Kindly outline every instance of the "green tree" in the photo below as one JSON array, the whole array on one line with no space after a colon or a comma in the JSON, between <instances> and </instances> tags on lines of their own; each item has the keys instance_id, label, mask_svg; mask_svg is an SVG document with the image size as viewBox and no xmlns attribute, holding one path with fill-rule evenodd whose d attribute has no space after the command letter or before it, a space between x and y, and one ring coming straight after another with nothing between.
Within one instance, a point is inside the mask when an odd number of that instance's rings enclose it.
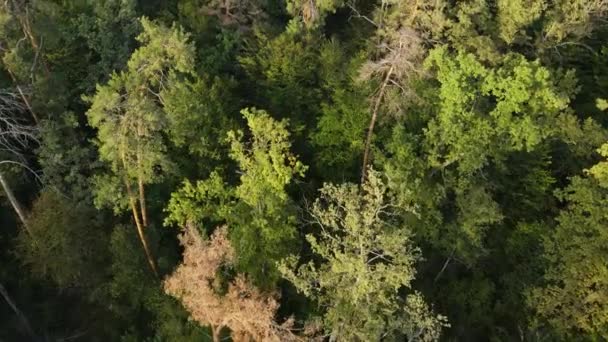
<instances>
[{"instance_id":1,"label":"green tree","mask_svg":"<svg viewBox=\"0 0 608 342\"><path fill-rule=\"evenodd\" d=\"M155 24L144 17L141 21L143 29L137 40L143 45L133 53L128 63L126 71L113 74L107 85L98 86L95 96L90 99L91 107L87 113L90 125L97 129L97 142L99 149L100 158L110 164L111 172L95 179L97 206L111 205L117 213L123 211L127 206L131 209L138 233L146 254L150 267L157 273L155 261L145 236L145 229L148 225L145 185L159 181L169 171L170 163L166 155L166 146L162 134L167 127L167 119L162 106L162 98L159 94L171 78L176 77L175 73L188 73L193 70L194 48L188 41L188 36L178 27L168 28Z\"/></svg>"},{"instance_id":2,"label":"green tree","mask_svg":"<svg viewBox=\"0 0 608 342\"><path fill-rule=\"evenodd\" d=\"M168 135L172 143L178 147L186 147L191 155L203 160L206 166L211 170L211 161L221 160L226 149L223 141L228 131L237 125L232 114L238 112L238 100L230 95L234 87L234 82L216 77L212 79L204 75L202 76L194 76L190 79L172 79L169 86L162 90L160 94L166 114Z\"/></svg>"},{"instance_id":3,"label":"green tree","mask_svg":"<svg viewBox=\"0 0 608 342\"><path fill-rule=\"evenodd\" d=\"M121 70L125 67L131 53L135 46L135 38L141 29L136 10L137 0L103 0L101 1L92 1L88 7L88 11L80 9L74 24L77 25L75 34L82 38L90 52L91 62L88 67L86 81L82 88L83 91L90 92L94 90L94 85L98 82L106 82L113 72Z\"/></svg>"},{"instance_id":4,"label":"green tree","mask_svg":"<svg viewBox=\"0 0 608 342\"><path fill-rule=\"evenodd\" d=\"M230 131L228 137L230 144L230 156L238 165L240 176L238 185L233 188L227 185L217 173L213 173L209 178L194 185L186 181L183 188L174 193L168 207L169 214L168 221L184 225L190 220L203 223L205 219L214 222L227 222L229 229L229 237L237 254L236 263L239 270L245 273L258 285L264 287L272 287L278 278L276 263L291 252L297 244L296 217L295 205L288 195L286 187L292 182L294 177L302 176L306 168L290 150L289 134L286 120L278 121L271 118L264 110L244 109L242 113L248 124L250 139L245 140L243 131Z\"/></svg>"},{"instance_id":5,"label":"green tree","mask_svg":"<svg viewBox=\"0 0 608 342\"><path fill-rule=\"evenodd\" d=\"M447 244L442 247L448 255L452 252L469 264L485 253L483 245L484 235L490 227L503 221L504 215L495 198L496 183L481 177L483 173L498 169L501 174L512 167L505 163L517 153L535 153L544 149L554 139L561 141L573 154L582 156L604 135L603 130L590 120L580 122L569 107L570 99L576 86L572 73L553 73L536 61L529 61L519 54L506 55L498 68L485 67L473 54L451 54L443 47L431 52L426 64L436 75L439 84L438 93L430 93L429 103L436 103L430 108L418 108L420 118L427 114L429 119L425 127L413 122L413 129L395 129L394 142L389 145L392 158L387 161L388 176L402 203L416 204L429 210L422 218L434 218L435 224L422 224L420 233L428 236L428 240ZM546 187L538 187L541 194L546 192ZM424 160L404 160L424 156ZM436 226L440 231L428 228Z\"/></svg>"},{"instance_id":6,"label":"green tree","mask_svg":"<svg viewBox=\"0 0 608 342\"><path fill-rule=\"evenodd\" d=\"M439 338L443 326L447 325L445 317L433 314L420 294L412 290L412 283L416 275L415 264L422 259L420 250L412 244L410 230L395 220L395 208L380 175L372 170L362 188L352 184L335 185L327 184L320 190L320 196L312 207L311 214L313 221L320 229L319 234L308 234L307 239L320 263L310 261L296 268L298 258L292 257L281 263L280 270L300 291L327 309L324 315L324 326L332 340L357 341L367 341L383 339L398 340L403 334L410 340L435 340ZM399 293L406 288L409 293L403 298Z\"/></svg>"},{"instance_id":7,"label":"green tree","mask_svg":"<svg viewBox=\"0 0 608 342\"><path fill-rule=\"evenodd\" d=\"M365 129L367 127L368 105L365 94L368 90L364 85L356 84L355 79L363 59L360 53L352 59L348 52L349 48L335 39L325 43L321 48L319 60L321 65L320 72L325 90L330 98L321 103L321 108L315 130L311 133L310 138L313 146L315 166L319 173L326 179L337 181L344 179L353 179L359 176L360 160L363 152Z\"/></svg>"},{"instance_id":8,"label":"green tree","mask_svg":"<svg viewBox=\"0 0 608 342\"><path fill-rule=\"evenodd\" d=\"M28 218L28 223L30 234L23 233L19 235L19 242L17 246L17 251L20 258L31 270L34 275L51 279L61 288L85 288L99 286L104 274L108 257L107 244L101 223L94 210L85 203L73 203L52 189L45 189L34 203Z\"/></svg>"},{"instance_id":9,"label":"green tree","mask_svg":"<svg viewBox=\"0 0 608 342\"><path fill-rule=\"evenodd\" d=\"M530 303L536 310L541 318L545 319L566 338L574 338L579 332L602 339L608 338L608 268L605 261L608 256L605 249L608 238L607 229L608 223L605 213L605 208L608 203L608 162L602 161L587 170L588 176L572 178L570 185L558 193L558 197L568 205L562 210L557 218L558 225L555 230L545 236L543 258L549 267L544 276L544 285L533 290L530 297ZM604 144L598 151L604 158L608 157L608 144Z\"/></svg>"},{"instance_id":10,"label":"green tree","mask_svg":"<svg viewBox=\"0 0 608 342\"><path fill-rule=\"evenodd\" d=\"M238 60L248 76L255 92L253 98L259 106L265 108L275 115L281 115L277 118L288 118L295 136L299 137L304 130L312 125L315 115L318 111L320 96L317 73L318 67L317 47L320 40L314 33L288 30L274 37L264 32L257 32L256 44L247 48L247 52Z\"/></svg>"},{"instance_id":11,"label":"green tree","mask_svg":"<svg viewBox=\"0 0 608 342\"><path fill-rule=\"evenodd\" d=\"M544 267L536 252L544 232L538 226L550 220L558 209L552 192L590 159L592 148L604 142L606 131L596 122L588 118L581 120L570 107L577 88L573 72L551 69L538 60L531 61L519 54L507 54L489 63L472 53L454 52L443 46L431 51L426 63L433 75L415 89L422 99L394 129L392 139L385 141L385 154L379 160L387 175L389 188L394 191L398 203L415 207L418 215L405 213L403 218L415 233L416 241L424 247L429 261L421 267L423 287L446 310L454 325L453 336L464 339L474 339L492 335L501 339L518 335L518 329L529 323L523 293L527 287L536 286L536 280ZM477 288L484 296L476 296Z\"/></svg>"}]
</instances>

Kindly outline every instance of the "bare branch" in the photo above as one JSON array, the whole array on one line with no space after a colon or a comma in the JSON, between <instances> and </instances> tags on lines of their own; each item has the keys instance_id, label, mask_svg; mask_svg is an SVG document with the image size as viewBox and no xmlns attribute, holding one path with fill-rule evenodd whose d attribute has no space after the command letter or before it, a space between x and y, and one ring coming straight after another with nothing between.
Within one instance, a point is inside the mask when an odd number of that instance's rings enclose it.
<instances>
[{"instance_id":1,"label":"bare branch","mask_svg":"<svg viewBox=\"0 0 608 342\"><path fill-rule=\"evenodd\" d=\"M349 2L347 2L346 5L349 9L350 8L353 13L353 17L362 19L366 21L376 27L379 27L379 25L367 16L363 15Z\"/></svg>"}]
</instances>

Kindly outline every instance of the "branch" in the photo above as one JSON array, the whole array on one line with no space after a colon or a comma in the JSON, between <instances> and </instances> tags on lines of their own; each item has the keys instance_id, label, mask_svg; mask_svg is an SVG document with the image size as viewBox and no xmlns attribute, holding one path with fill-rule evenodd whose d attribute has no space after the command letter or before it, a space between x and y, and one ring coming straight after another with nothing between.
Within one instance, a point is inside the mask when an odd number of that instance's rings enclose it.
<instances>
[{"instance_id":1,"label":"branch","mask_svg":"<svg viewBox=\"0 0 608 342\"><path fill-rule=\"evenodd\" d=\"M379 25L373 21L373 20L366 16L361 14L360 13L351 3L346 3L346 6L352 10L354 17L363 19L369 23L375 26L375 27L379 27Z\"/></svg>"},{"instance_id":2,"label":"branch","mask_svg":"<svg viewBox=\"0 0 608 342\"><path fill-rule=\"evenodd\" d=\"M23 163L15 161L9 160L2 160L1 162L0 160L0 165L6 164L10 164L17 165L21 167L22 167L28 171L35 177L37 181L41 184L43 183L43 181L37 172L36 172L28 166Z\"/></svg>"},{"instance_id":3,"label":"branch","mask_svg":"<svg viewBox=\"0 0 608 342\"><path fill-rule=\"evenodd\" d=\"M455 248L454 248L451 253L449 257L446 260L443 266L439 272L434 279L433 283L436 283L444 272L451 261L455 252Z\"/></svg>"},{"instance_id":4,"label":"branch","mask_svg":"<svg viewBox=\"0 0 608 342\"><path fill-rule=\"evenodd\" d=\"M17 316L21 322L21 323L27 332L34 341L38 341L38 336L34 332L27 318L23 313L23 312L19 310L14 301L12 300L4 286L0 282L0 294L6 301L13 311Z\"/></svg>"}]
</instances>

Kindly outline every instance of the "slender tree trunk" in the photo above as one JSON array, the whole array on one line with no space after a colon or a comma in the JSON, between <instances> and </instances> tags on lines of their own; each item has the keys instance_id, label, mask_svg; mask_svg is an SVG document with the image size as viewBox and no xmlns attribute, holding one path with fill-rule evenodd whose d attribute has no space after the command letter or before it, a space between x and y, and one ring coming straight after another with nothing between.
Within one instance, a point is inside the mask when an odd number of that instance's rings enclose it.
<instances>
[{"instance_id":1,"label":"slender tree trunk","mask_svg":"<svg viewBox=\"0 0 608 342\"><path fill-rule=\"evenodd\" d=\"M140 207L143 227L146 228L148 227L148 220L146 204L145 197L145 190L142 178L140 176L138 179L139 197Z\"/></svg>"},{"instance_id":2,"label":"slender tree trunk","mask_svg":"<svg viewBox=\"0 0 608 342\"><path fill-rule=\"evenodd\" d=\"M35 123L38 124L39 122L39 120L37 116L33 110L27 98L19 85L16 85L17 89L25 104L32 117L33 118Z\"/></svg>"},{"instance_id":3,"label":"slender tree trunk","mask_svg":"<svg viewBox=\"0 0 608 342\"><path fill-rule=\"evenodd\" d=\"M449 257L446 260L443 266L434 279L434 281L432 282L436 283L439 279L443 273L447 268L453 257L455 252L455 248L454 248L451 253Z\"/></svg>"},{"instance_id":4,"label":"slender tree trunk","mask_svg":"<svg viewBox=\"0 0 608 342\"><path fill-rule=\"evenodd\" d=\"M145 252L148 263L150 267L153 272L157 277L159 276L154 258L152 253L150 249L145 235L144 228L140 219L140 214L137 207L137 199L133 192L128 177L127 179L126 175L124 180L126 189L136 226L139 237ZM127 164L125 154L123 150L121 153L121 158L123 166L126 169Z\"/></svg>"},{"instance_id":5,"label":"slender tree trunk","mask_svg":"<svg viewBox=\"0 0 608 342\"><path fill-rule=\"evenodd\" d=\"M5 176L0 172L0 182L4 190L11 205L15 211L19 219L23 225L28 235L32 236L31 231L27 222L26 216L20 204L14 195L10 186L4 177Z\"/></svg>"},{"instance_id":6,"label":"slender tree trunk","mask_svg":"<svg viewBox=\"0 0 608 342\"><path fill-rule=\"evenodd\" d=\"M35 333L31 327L27 318L18 308L13 300L12 300L4 286L0 282L0 293L17 316L19 319L23 327L26 331L28 335L33 339L31 340L37 341L38 337Z\"/></svg>"},{"instance_id":7,"label":"slender tree trunk","mask_svg":"<svg viewBox=\"0 0 608 342\"><path fill-rule=\"evenodd\" d=\"M439 279L443 273L444 272L451 261L452 257L450 256L451 257L447 258L443 266L434 279L434 281L432 282L436 283Z\"/></svg>"},{"instance_id":8,"label":"slender tree trunk","mask_svg":"<svg viewBox=\"0 0 608 342\"><path fill-rule=\"evenodd\" d=\"M150 267L153 272L157 277L159 276L153 256L150 249L145 235L144 228L140 220L139 215L137 208L137 200L133 194L130 186L126 179L125 184L126 186L130 204L135 222L138 234L148 261Z\"/></svg>"},{"instance_id":9,"label":"slender tree trunk","mask_svg":"<svg viewBox=\"0 0 608 342\"><path fill-rule=\"evenodd\" d=\"M25 15L19 15L19 20L22 30L24 34L28 39L36 55L40 53L41 48L37 42L32 30L30 21L29 16L29 10L26 4L24 9ZM44 58L42 58L42 64L47 77L50 72L48 66Z\"/></svg>"},{"instance_id":10,"label":"slender tree trunk","mask_svg":"<svg viewBox=\"0 0 608 342\"><path fill-rule=\"evenodd\" d=\"M367 170L369 162L370 156L371 143L373 135L373 132L377 118L381 102L382 102L387 85L393 72L394 66L391 66L381 86L379 91L378 96L374 104L371 121L369 126L366 140L364 150L362 169L361 185L365 182L367 174Z\"/></svg>"},{"instance_id":11,"label":"slender tree trunk","mask_svg":"<svg viewBox=\"0 0 608 342\"><path fill-rule=\"evenodd\" d=\"M138 178L138 187L140 207L143 227L146 228L148 227L148 222L147 209L145 197L145 189L143 180L141 160L141 147L138 142L137 149L137 156ZM142 136L143 132L141 132L141 121L138 121L137 128L137 132L138 136Z\"/></svg>"}]
</instances>

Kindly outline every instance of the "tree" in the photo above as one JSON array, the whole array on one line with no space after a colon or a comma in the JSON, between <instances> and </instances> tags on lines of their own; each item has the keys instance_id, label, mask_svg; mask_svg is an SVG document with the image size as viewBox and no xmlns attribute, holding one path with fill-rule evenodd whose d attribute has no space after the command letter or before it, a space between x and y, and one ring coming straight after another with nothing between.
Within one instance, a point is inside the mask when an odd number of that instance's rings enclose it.
<instances>
[{"instance_id":1,"label":"tree","mask_svg":"<svg viewBox=\"0 0 608 342\"><path fill-rule=\"evenodd\" d=\"M371 105L371 117L364 146L361 182L365 181L366 173L370 160L373 134L379 113L383 109L390 113L395 114L403 113L408 101L413 101L415 93L412 89L412 83L423 75L422 63L427 52L425 46L433 35L433 30L440 31L446 23L441 15L443 1L425 2L403 0L393 2L387 6L381 6L376 12L374 21L367 19L376 27L375 36L371 39L376 44L370 54L370 59L363 64L360 71L359 80L364 81L374 80L379 84L370 99ZM351 6L356 14L361 15Z\"/></svg>"},{"instance_id":2,"label":"tree","mask_svg":"<svg viewBox=\"0 0 608 342\"><path fill-rule=\"evenodd\" d=\"M167 126L167 119L162 107L162 98L159 94L176 73L191 73L193 68L194 48L188 41L188 36L178 27L168 28L155 24L144 17L141 21L143 29L137 40L143 45L133 53L127 65L127 71L113 74L107 85L98 86L95 96L90 99L91 107L87 113L90 125L98 130L97 142L101 159L109 163L111 168L111 173L95 178L97 206L112 205L117 213L130 206L136 227L151 269L157 274L155 261L145 236L145 230L148 226L148 218L145 189L146 184L157 182L163 174L169 171L169 160L165 154L166 148L162 135Z\"/></svg>"},{"instance_id":3,"label":"tree","mask_svg":"<svg viewBox=\"0 0 608 342\"><path fill-rule=\"evenodd\" d=\"M541 60L530 60L517 53L505 54L489 63L476 53L453 52L444 47L432 50L426 62L435 80L423 81L416 90L423 100L411 109L411 114L393 129L393 141L386 142L382 163L390 187L400 204L415 207L418 215L405 213L404 218L415 233L416 241L425 247L429 260L421 270L426 288L446 310L454 325L453 336L467 340L490 335L501 336L517 336L519 328L528 324L523 297L524 288L536 285L537 274L544 269L536 253L543 230L536 227L550 221L557 208L552 192L591 157L589 151L605 140L605 130L593 119L576 115L571 107L576 91L576 81L572 73L547 67Z\"/></svg>"},{"instance_id":4,"label":"tree","mask_svg":"<svg viewBox=\"0 0 608 342\"><path fill-rule=\"evenodd\" d=\"M75 21L76 29L75 34L83 40L90 52L93 63L89 63L87 73L83 83L82 90L89 93L94 90L93 86L98 82L104 82L116 71L124 69L135 44L135 38L141 28L136 12L137 0L104 0L92 2L86 9L90 11L78 10L78 16Z\"/></svg>"},{"instance_id":5,"label":"tree","mask_svg":"<svg viewBox=\"0 0 608 342\"><path fill-rule=\"evenodd\" d=\"M41 64L43 69L48 76L49 68L41 48L42 37L38 35L34 28L34 18L36 10L34 5L28 1L21 1L9 0L0 4L0 29L2 32L2 39L3 43L6 47L3 52L2 57L2 64L9 75L25 106L36 123L40 120L34 111L31 96L26 90L32 87L36 80L38 68ZM19 44L25 40L30 44Z\"/></svg>"},{"instance_id":6,"label":"tree","mask_svg":"<svg viewBox=\"0 0 608 342\"><path fill-rule=\"evenodd\" d=\"M174 193L168 207L169 213L168 222L175 222L182 225L191 220L202 224L206 220L213 222L226 222L230 232L229 236L237 255L236 263L239 270L249 276L255 284L265 288L273 285L279 277L275 264L293 250L297 239L295 206L287 193L286 188L292 181L294 177L302 176L306 168L290 150L289 134L286 120L278 121L271 118L264 110L245 109L241 112L247 121L251 138L244 142L244 134L241 130L229 132L230 156L237 164L240 170L240 183L234 188L229 187L217 173L213 173L207 180L197 182L196 186L186 181L183 188Z\"/></svg>"},{"instance_id":7,"label":"tree","mask_svg":"<svg viewBox=\"0 0 608 342\"><path fill-rule=\"evenodd\" d=\"M324 324L330 340L363 341L386 339L397 339L403 335L409 340L435 340L439 338L442 328L448 324L444 316L433 314L419 293L411 290L416 273L415 264L421 259L420 250L412 244L410 230L395 220L395 209L379 173L370 170L368 180L360 188L353 184L334 185L325 183L310 213L314 224L321 228L318 235L310 234L306 237L319 262L310 261L296 268L297 257L292 257L281 263L280 271L303 293L327 309L324 315ZM411 292L403 298L399 293L405 289Z\"/></svg>"},{"instance_id":8,"label":"tree","mask_svg":"<svg viewBox=\"0 0 608 342\"><path fill-rule=\"evenodd\" d=\"M279 305L275 293L263 293L247 280L246 275L238 274L232 279L222 280L222 268L227 269L234 262L235 254L227 237L228 233L226 227L217 228L209 240L204 241L194 226L188 224L180 238L181 243L184 248L184 260L171 275L164 280L164 288L167 293L179 299L195 321L201 325L211 327L214 342L221 341L221 330L229 327L233 340L280 341L293 341L298 339L289 331L293 322L289 319L281 325L274 320Z\"/></svg>"},{"instance_id":9,"label":"tree","mask_svg":"<svg viewBox=\"0 0 608 342\"><path fill-rule=\"evenodd\" d=\"M136 233L130 226L118 225L113 230L110 236L110 249L111 257L109 265L109 274L110 278L106 281L98 299L113 313L114 325L112 332L115 337L110 340L141 341L145 340L200 341L205 341L208 334L203 328L189 321L188 314L174 299L165 294L156 277L146 269L146 256L138 250L139 239ZM152 239L156 236L149 234Z\"/></svg>"},{"instance_id":10,"label":"tree","mask_svg":"<svg viewBox=\"0 0 608 342\"><path fill-rule=\"evenodd\" d=\"M608 268L605 261L608 256L605 249L608 239L605 207L608 203L608 162L604 160L589 169L586 177L575 176L569 186L558 192L558 197L568 205L557 216L557 228L544 238L543 258L548 267L544 277L544 284L532 290L528 301L541 318L546 320L567 339L576 336L579 331L594 337L603 339L608 338L606 327L608 323ZM604 144L598 151L604 158L608 157L608 144Z\"/></svg>"},{"instance_id":11,"label":"tree","mask_svg":"<svg viewBox=\"0 0 608 342\"><path fill-rule=\"evenodd\" d=\"M322 24L326 16L335 12L339 8L343 6L344 2L343 0L320 0L316 1L312 0L287 0L287 11L298 20L302 20L307 27L316 27Z\"/></svg>"},{"instance_id":12,"label":"tree","mask_svg":"<svg viewBox=\"0 0 608 342\"><path fill-rule=\"evenodd\" d=\"M243 141L243 131L230 132L229 137L231 144L231 156L237 163L242 173L239 184L234 191L238 201L227 218L231 232L231 237L239 259L238 263L257 284L272 284L278 277L275 264L297 245L295 206L287 193L286 188L295 177L302 176L307 169L290 150L289 132L287 128L287 121L276 121L263 111L253 110L244 110L243 114L248 124L252 137L250 141Z\"/></svg>"},{"instance_id":13,"label":"tree","mask_svg":"<svg viewBox=\"0 0 608 342\"><path fill-rule=\"evenodd\" d=\"M212 79L205 75L201 76L195 76L191 79L172 79L169 85L160 92L167 118L167 133L173 144L178 147L186 147L191 155L202 159L208 168L212 169L212 161L217 161L224 157L222 154L226 152L225 137L229 130L235 128L236 123L232 113L238 113L238 100L230 95L234 87L234 82L216 77ZM187 161L192 162L191 157Z\"/></svg>"},{"instance_id":14,"label":"tree","mask_svg":"<svg viewBox=\"0 0 608 342\"><path fill-rule=\"evenodd\" d=\"M457 256L469 264L484 253L483 236L489 227L502 222L504 215L492 192L496 185L479 176L487 171L513 169L505 163L516 153L535 153L546 148L548 143L554 139L561 141L576 155L582 155L605 133L591 120L579 121L568 106L575 87L575 80L572 73L553 73L538 61L529 61L519 54L506 55L498 67L486 67L472 54L458 53L454 56L444 48L437 48L431 52L425 63L436 75L439 84L438 93L427 100L438 105L434 108L420 110L420 114L429 117L428 122L421 132L395 130L397 140L388 148L406 158L423 155L426 161L405 161L401 158L388 159L389 179L396 180L408 174L414 177L403 182L402 203L428 203L429 213L425 217L440 218L436 224L422 224L420 234L436 234L428 241L442 241L448 244L442 247L448 256L453 250ZM431 187L420 189L421 193L413 194L409 185L415 183ZM444 215L453 219L452 224L441 220ZM428 226L435 226L441 230L448 229L441 234ZM433 177L440 175L441 179L434 182Z\"/></svg>"},{"instance_id":15,"label":"tree","mask_svg":"<svg viewBox=\"0 0 608 342\"><path fill-rule=\"evenodd\" d=\"M594 49L586 44L593 33L600 33L604 26L603 19L608 9L608 2L601 0L570 0L566 1L556 0L516 0L512 1L502 0L493 3L483 0L476 1L460 2L447 8L446 29L443 36L449 45L459 51L473 53L480 59L493 64L500 60L504 51L515 51L539 58L547 62L564 63L562 52L566 49L574 48L575 55L581 56Z\"/></svg>"},{"instance_id":16,"label":"tree","mask_svg":"<svg viewBox=\"0 0 608 342\"><path fill-rule=\"evenodd\" d=\"M24 149L30 146L32 142L38 142L37 131L35 127L24 122L18 118L19 114L24 112L24 106L16 93L10 91L4 90L0 92L0 140L1 156L0 165L16 165L22 167L31 172L33 172L26 164L26 160L24 156ZM0 171L0 184L5 192L10 203L26 231L29 233L29 228L25 211L13 192L12 188L5 177L4 172Z\"/></svg>"},{"instance_id":17,"label":"tree","mask_svg":"<svg viewBox=\"0 0 608 342\"><path fill-rule=\"evenodd\" d=\"M36 277L48 278L55 282L60 288L76 288L87 289L97 287L105 275L105 264L108 258L107 241L103 234L103 228L94 210L85 203L74 203L52 189L44 189L33 205L28 217L29 234L19 234L17 249L18 254L23 263L28 266Z\"/></svg>"},{"instance_id":18,"label":"tree","mask_svg":"<svg viewBox=\"0 0 608 342\"><path fill-rule=\"evenodd\" d=\"M320 41L318 36L311 32L296 31L289 28L279 35L273 36L264 32L257 32L257 40L256 45L248 47L245 54L239 58L239 62L250 79L254 92L253 97L257 105L266 109L279 119L288 118L294 135L299 138L304 130L310 127L314 122L315 115L318 111L320 96L317 73L318 68L317 47Z\"/></svg>"},{"instance_id":19,"label":"tree","mask_svg":"<svg viewBox=\"0 0 608 342\"><path fill-rule=\"evenodd\" d=\"M323 44L320 50L320 72L324 89L329 94L329 98L321 103L321 108L315 130L310 135L314 153L314 164L323 179L334 181L358 179L360 175L360 161L363 154L365 130L367 126L368 109L366 95L369 91L367 84L357 83L355 81L364 58L362 53L356 53L353 48L340 43L336 38Z\"/></svg>"}]
</instances>

